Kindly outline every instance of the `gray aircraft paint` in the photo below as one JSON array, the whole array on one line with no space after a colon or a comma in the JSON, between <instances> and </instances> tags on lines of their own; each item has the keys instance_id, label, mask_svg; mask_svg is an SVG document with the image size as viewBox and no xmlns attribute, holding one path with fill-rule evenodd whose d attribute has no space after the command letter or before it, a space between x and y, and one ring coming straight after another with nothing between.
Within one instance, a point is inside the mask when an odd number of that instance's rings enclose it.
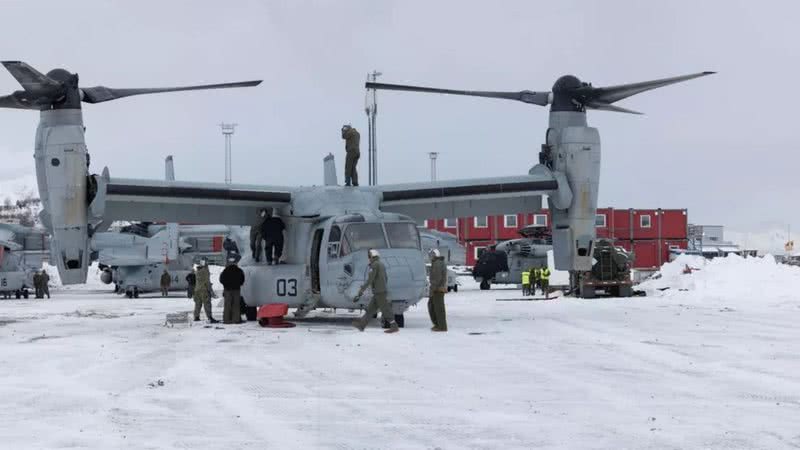
<instances>
[{"instance_id":1,"label":"gray aircraft paint","mask_svg":"<svg viewBox=\"0 0 800 450\"><path fill-rule=\"evenodd\" d=\"M44 261L48 256L49 250L49 238L44 229L27 227L11 224L0 224L0 247L2 247L2 255L0 255L0 294L7 295L16 294L32 287L32 278L34 271L41 269Z\"/></svg>"}]
</instances>

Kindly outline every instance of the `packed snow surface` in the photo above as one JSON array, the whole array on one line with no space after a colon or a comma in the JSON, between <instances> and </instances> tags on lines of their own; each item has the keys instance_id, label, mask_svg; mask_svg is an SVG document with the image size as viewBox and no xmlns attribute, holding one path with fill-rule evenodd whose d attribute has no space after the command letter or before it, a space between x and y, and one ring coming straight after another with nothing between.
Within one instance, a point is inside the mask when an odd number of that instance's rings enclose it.
<instances>
[{"instance_id":1,"label":"packed snow surface","mask_svg":"<svg viewBox=\"0 0 800 450\"><path fill-rule=\"evenodd\" d=\"M496 301L519 298L517 289L479 291L470 279L463 279L459 293L446 295L449 333L431 333L424 302L406 313L406 327L392 336L373 326L361 333L349 327L353 313L320 313L290 329L264 329L253 323L237 326L162 326L166 313L191 310L192 302L178 295L164 300L156 296L130 300L89 285L82 290L54 290L53 300L0 300L0 448L152 448L156 449L309 448L489 448L787 448L800 446L800 300L795 295L800 269L779 267L766 260L712 261L690 276L665 272L660 280L674 287L647 298L582 300L560 298L549 301Z\"/></svg>"}]
</instances>

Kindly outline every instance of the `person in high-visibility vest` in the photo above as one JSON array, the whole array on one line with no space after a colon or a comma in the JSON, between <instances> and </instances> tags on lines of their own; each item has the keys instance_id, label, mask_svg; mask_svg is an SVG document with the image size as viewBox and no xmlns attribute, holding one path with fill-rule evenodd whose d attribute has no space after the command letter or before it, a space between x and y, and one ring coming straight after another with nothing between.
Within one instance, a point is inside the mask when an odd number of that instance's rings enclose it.
<instances>
[{"instance_id":1,"label":"person in high-visibility vest","mask_svg":"<svg viewBox=\"0 0 800 450\"><path fill-rule=\"evenodd\" d=\"M540 269L540 283L541 287L546 299L550 298L549 297L549 278L551 273L549 268L546 266Z\"/></svg>"},{"instance_id":2,"label":"person in high-visibility vest","mask_svg":"<svg viewBox=\"0 0 800 450\"><path fill-rule=\"evenodd\" d=\"M539 268L535 268L530 272L532 272L531 291L531 295L536 295L536 292L537 288L540 284L540 270Z\"/></svg>"},{"instance_id":3,"label":"person in high-visibility vest","mask_svg":"<svg viewBox=\"0 0 800 450\"><path fill-rule=\"evenodd\" d=\"M525 269L522 273L522 296L526 296L530 294L530 271L526 270Z\"/></svg>"}]
</instances>

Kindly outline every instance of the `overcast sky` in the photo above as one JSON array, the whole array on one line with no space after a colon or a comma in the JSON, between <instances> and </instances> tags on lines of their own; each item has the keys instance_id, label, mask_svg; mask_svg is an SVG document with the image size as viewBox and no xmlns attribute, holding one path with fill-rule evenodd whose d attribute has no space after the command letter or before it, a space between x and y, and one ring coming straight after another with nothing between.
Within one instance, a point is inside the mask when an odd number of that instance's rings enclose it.
<instances>
[{"instance_id":1,"label":"overcast sky","mask_svg":"<svg viewBox=\"0 0 800 450\"><path fill-rule=\"evenodd\" d=\"M163 178L163 157L174 154L178 179L217 181L224 180L223 139L217 124L223 121L239 123L234 139L234 182L289 185L322 183L322 156L333 151L341 173L344 152L339 127L348 121L362 131L362 149L366 155L365 74L376 68L384 73L380 81L477 90L549 90L558 76L571 73L598 86L640 81L707 70L720 73L625 99L619 105L647 113L642 116L590 111L589 123L600 129L603 155L599 205L623 208L688 208L692 222L724 224L743 231L800 223L796 107L800 74L800 28L796 23L800 6L797 2L741 1L545 1L496 2L454 1L235 1L37 2L0 0L0 59L24 60L44 73L59 66L80 74L81 86L151 87L257 79L265 80L258 88L142 96L83 108L94 172L108 165L113 177ZM379 171L381 184L429 180L428 151L440 151L439 179L447 179L524 174L535 161L547 124L547 109L509 101L404 93L384 92L379 93ZM0 180L33 172L33 141L38 118L37 112L0 109ZM0 74L0 94L21 89L12 76ZM359 170L366 181L367 164L364 157Z\"/></svg>"}]
</instances>

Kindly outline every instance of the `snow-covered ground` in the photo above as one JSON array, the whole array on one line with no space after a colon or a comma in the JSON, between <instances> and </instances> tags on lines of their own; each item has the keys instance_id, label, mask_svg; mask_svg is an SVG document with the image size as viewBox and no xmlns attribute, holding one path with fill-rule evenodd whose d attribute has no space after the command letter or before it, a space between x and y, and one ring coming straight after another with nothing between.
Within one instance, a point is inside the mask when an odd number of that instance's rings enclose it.
<instances>
[{"instance_id":1,"label":"snow-covered ground","mask_svg":"<svg viewBox=\"0 0 800 450\"><path fill-rule=\"evenodd\" d=\"M362 334L348 326L353 314L321 314L290 329L263 329L254 324L218 327L162 327L166 313L191 310L191 301L181 297L130 300L90 288L56 291L52 300L0 301L0 448L338 448L716 448L787 448L800 446L800 298L793 294L797 286L760 284L765 274L778 284L800 276L800 269L768 267L748 272L760 282L751 289L707 286L699 281L721 280L742 287L705 266L690 276L665 273L656 296L630 299L495 301L519 297L516 289L481 291L465 278L459 293L446 295L450 333L431 333L424 302L406 314L406 328L392 336L373 326ZM738 261L720 272L741 270L751 261Z\"/></svg>"}]
</instances>

